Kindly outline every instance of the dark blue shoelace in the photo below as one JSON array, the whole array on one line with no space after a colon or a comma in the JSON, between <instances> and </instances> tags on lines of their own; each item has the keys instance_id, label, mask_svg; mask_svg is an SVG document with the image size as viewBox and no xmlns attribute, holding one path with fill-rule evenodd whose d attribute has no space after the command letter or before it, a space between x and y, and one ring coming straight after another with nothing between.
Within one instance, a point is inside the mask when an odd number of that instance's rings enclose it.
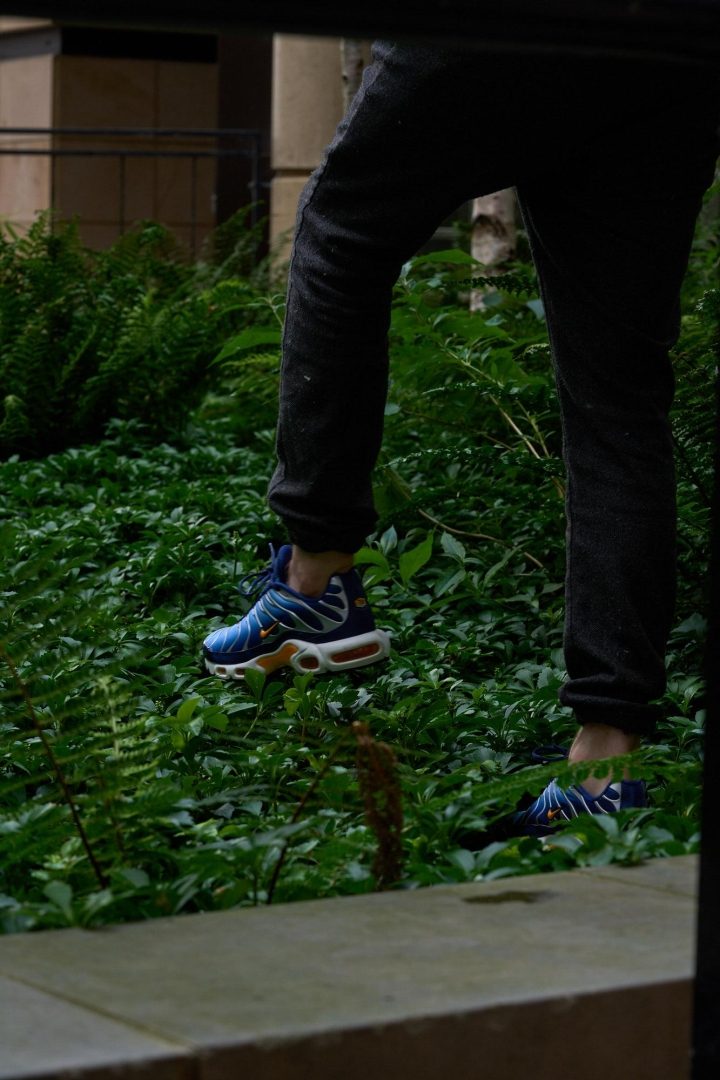
<instances>
[{"instance_id":1,"label":"dark blue shoelace","mask_svg":"<svg viewBox=\"0 0 720 1080\"><path fill-rule=\"evenodd\" d=\"M277 567L279 560L279 554L275 550L273 545L269 543L270 555L270 565L263 570L245 575L238 583L236 587L242 596L249 598L261 595L274 584L283 584L277 577Z\"/></svg>"},{"instance_id":2,"label":"dark blue shoelace","mask_svg":"<svg viewBox=\"0 0 720 1080\"><path fill-rule=\"evenodd\" d=\"M531 760L533 764L547 764L567 758L569 750L569 746L563 746L556 744L549 744L537 747L531 752Z\"/></svg>"}]
</instances>

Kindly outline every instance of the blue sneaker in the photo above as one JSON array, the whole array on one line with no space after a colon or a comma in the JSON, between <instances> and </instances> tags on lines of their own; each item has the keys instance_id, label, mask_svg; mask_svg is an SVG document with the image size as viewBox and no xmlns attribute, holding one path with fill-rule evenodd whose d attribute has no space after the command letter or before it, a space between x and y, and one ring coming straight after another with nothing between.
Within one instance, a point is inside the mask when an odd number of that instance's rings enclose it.
<instances>
[{"instance_id":1,"label":"blue sneaker","mask_svg":"<svg viewBox=\"0 0 720 1080\"><path fill-rule=\"evenodd\" d=\"M366 665L388 657L391 641L385 631L377 629L356 569L332 576L324 594L319 598L308 597L292 589L284 580L292 549L285 544L277 553L271 548L271 567L252 577L250 587L241 591L246 595L261 594L251 609L237 624L214 631L203 642L204 664L210 673L226 679L241 679L246 668L252 668L267 674L283 666L290 666L298 672L341 671Z\"/></svg>"},{"instance_id":2,"label":"blue sneaker","mask_svg":"<svg viewBox=\"0 0 720 1080\"><path fill-rule=\"evenodd\" d=\"M647 806L646 784L643 780L623 780L610 782L599 795L593 796L580 783L562 789L554 779L530 806L513 814L509 822L510 835L546 836L552 834L557 823L573 819L584 813L597 814L610 814L622 809Z\"/></svg>"}]
</instances>

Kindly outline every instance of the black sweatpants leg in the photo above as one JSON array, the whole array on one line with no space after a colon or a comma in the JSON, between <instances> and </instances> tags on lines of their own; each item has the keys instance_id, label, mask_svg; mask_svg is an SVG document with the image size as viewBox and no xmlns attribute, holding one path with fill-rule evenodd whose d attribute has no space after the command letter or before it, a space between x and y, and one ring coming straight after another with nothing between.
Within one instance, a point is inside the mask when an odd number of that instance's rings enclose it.
<instances>
[{"instance_id":1,"label":"black sweatpants leg","mask_svg":"<svg viewBox=\"0 0 720 1080\"><path fill-rule=\"evenodd\" d=\"M557 179L537 176L517 188L544 299L560 401L567 477L567 548L565 657L569 678L560 695L581 722L604 722L644 735L654 730L660 709L651 703L665 690L665 651L673 614L676 573L674 460L669 414L675 384L668 351L677 338L680 322L678 298L703 193L713 179L720 119L720 73L699 73L671 67L658 82L648 81L638 88L630 71L628 88L616 87L615 93L633 95L633 109L617 108L618 123L575 148Z\"/></svg>"},{"instance_id":2,"label":"black sweatpants leg","mask_svg":"<svg viewBox=\"0 0 720 1080\"><path fill-rule=\"evenodd\" d=\"M380 41L373 44L374 63L364 70L362 85L335 136L301 195L290 267L284 334L278 434L278 466L270 486L270 505L286 523L292 540L307 550L357 551L375 523L370 477L380 446L387 382L388 344L392 290L403 263L419 249L445 217L477 192L478 181L488 191L514 183L507 147L496 145L492 154L484 154L480 141L472 136L475 109L472 91L472 66L455 54Z\"/></svg>"},{"instance_id":3,"label":"black sweatpants leg","mask_svg":"<svg viewBox=\"0 0 720 1080\"><path fill-rule=\"evenodd\" d=\"M308 550L357 550L376 521L369 479L380 445L387 378L387 343L392 287L401 267L453 208L470 197L516 184L542 288L555 364L568 474L568 554L565 652L569 678L561 696L582 722L596 720L638 732L651 732L658 714L653 701L664 689L664 653L674 599L674 476L668 416L674 385L667 353L678 332L678 296L702 193L712 180L720 106L719 73L631 62L466 54L379 42L356 99L301 196L288 286L278 438L279 463L270 487L270 505L286 522L292 540Z\"/></svg>"}]
</instances>

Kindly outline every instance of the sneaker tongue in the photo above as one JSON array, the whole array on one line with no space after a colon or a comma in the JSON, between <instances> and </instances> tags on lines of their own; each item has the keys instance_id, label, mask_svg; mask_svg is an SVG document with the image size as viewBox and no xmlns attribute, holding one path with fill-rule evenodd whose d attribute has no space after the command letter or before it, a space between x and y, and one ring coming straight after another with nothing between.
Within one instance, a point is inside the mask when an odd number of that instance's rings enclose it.
<instances>
[{"instance_id":1,"label":"sneaker tongue","mask_svg":"<svg viewBox=\"0 0 720 1080\"><path fill-rule=\"evenodd\" d=\"M620 796L622 791L620 781L611 781L602 791L595 795L590 792L581 784L575 784L576 788L581 792L584 798L595 801L603 797L616 798Z\"/></svg>"},{"instance_id":2,"label":"sneaker tongue","mask_svg":"<svg viewBox=\"0 0 720 1080\"><path fill-rule=\"evenodd\" d=\"M286 584L287 569L292 553L292 545L283 545L276 554L273 562L272 573L272 577L276 580Z\"/></svg>"}]
</instances>

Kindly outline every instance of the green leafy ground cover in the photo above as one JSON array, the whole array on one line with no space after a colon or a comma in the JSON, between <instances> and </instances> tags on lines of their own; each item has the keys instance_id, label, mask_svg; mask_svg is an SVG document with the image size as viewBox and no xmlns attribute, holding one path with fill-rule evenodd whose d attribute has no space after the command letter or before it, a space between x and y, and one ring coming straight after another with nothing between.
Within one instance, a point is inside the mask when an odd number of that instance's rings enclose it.
<instances>
[{"instance_id":1,"label":"green leafy ground cover","mask_svg":"<svg viewBox=\"0 0 720 1080\"><path fill-rule=\"evenodd\" d=\"M361 747L364 732L393 749L402 804L402 867L393 886L408 888L696 851L703 705L701 676L710 437L707 385L713 370L719 296L709 287L718 249L700 234L686 288L683 336L677 348L681 534L679 603L671 645L666 720L636 766L649 780L653 807L602 820L588 817L561 829L551 842L530 838L497 841L474 852L460 846L458 837L485 824L566 767L528 768L533 747L572 738L573 718L556 700L563 673L561 646L564 519L558 425L545 331L532 270L521 262L493 286L484 315L468 315L463 282L476 269L460 251L415 259L397 284L391 334L393 369L383 454L375 481L381 524L360 557L378 623L393 633L390 662L332 678L286 673L232 685L200 675L199 646L208 629L239 617L248 606L234 587L241 576L265 565L268 540L283 538L263 499L272 466L272 421L282 297L265 298L266 329L240 329L223 347L212 392L184 427L158 446L135 418L113 421L100 442L33 459L13 457L0 467L0 678L0 925L7 931L108 922L365 891L388 884L375 854L399 828L390 762L371 817L367 812L373 780Z\"/></svg>"}]
</instances>

